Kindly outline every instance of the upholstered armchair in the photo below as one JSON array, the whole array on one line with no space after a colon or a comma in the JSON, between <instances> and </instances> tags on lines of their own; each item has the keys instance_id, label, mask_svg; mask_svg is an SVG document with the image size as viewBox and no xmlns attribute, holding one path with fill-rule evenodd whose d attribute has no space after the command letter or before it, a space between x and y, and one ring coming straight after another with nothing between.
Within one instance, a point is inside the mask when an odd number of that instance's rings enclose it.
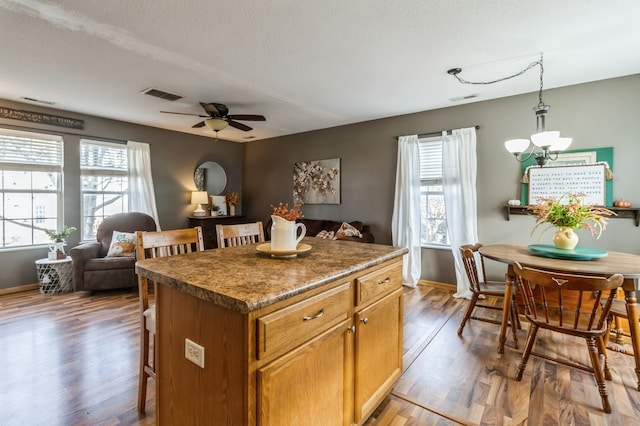
<instances>
[{"instance_id":1,"label":"upholstered armchair","mask_svg":"<svg viewBox=\"0 0 640 426\"><path fill-rule=\"evenodd\" d=\"M105 218L98 227L96 234L96 241L85 243L72 248L69 252L72 259L73 271L73 283L74 291L86 291L103 290L132 287L137 286L137 278L135 274L135 250L128 256L119 255L115 256L107 256L111 245L114 231L125 233L135 233L135 231L156 231L156 224L153 218L147 214L135 212L116 214Z\"/></svg>"}]
</instances>

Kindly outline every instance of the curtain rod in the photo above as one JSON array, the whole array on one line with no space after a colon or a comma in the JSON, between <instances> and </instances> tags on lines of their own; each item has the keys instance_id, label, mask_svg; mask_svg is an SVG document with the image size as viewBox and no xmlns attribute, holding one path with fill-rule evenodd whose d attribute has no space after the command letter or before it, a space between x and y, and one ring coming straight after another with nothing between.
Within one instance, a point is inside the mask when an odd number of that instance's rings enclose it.
<instances>
[{"instance_id":1,"label":"curtain rod","mask_svg":"<svg viewBox=\"0 0 640 426\"><path fill-rule=\"evenodd\" d=\"M125 140L117 139L100 136L89 135L72 132L63 131L57 130L52 130L29 127L16 125L6 124L0 124L0 128L7 128L15 130L20 130L32 132L38 132L57 135L64 135L77 136L83 138L91 139L100 140L107 142L114 142L122 144L126 144L128 142Z\"/></svg>"},{"instance_id":2,"label":"curtain rod","mask_svg":"<svg viewBox=\"0 0 640 426\"><path fill-rule=\"evenodd\" d=\"M447 129L449 130L444 130L440 131L418 134L418 138L423 138L431 136L439 136L443 133L441 132L450 132L455 129ZM474 126L476 130L480 129L480 125L476 125ZM396 136L396 139L398 139L402 136Z\"/></svg>"}]
</instances>

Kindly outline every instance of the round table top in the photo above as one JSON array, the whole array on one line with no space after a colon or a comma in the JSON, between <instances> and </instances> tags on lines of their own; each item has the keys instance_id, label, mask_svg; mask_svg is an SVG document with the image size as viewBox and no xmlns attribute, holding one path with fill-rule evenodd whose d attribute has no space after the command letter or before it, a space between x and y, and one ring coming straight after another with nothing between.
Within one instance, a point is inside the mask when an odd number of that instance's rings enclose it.
<instances>
[{"instance_id":1,"label":"round table top","mask_svg":"<svg viewBox=\"0 0 640 426\"><path fill-rule=\"evenodd\" d=\"M577 274L598 275L607 275L619 273L628 279L635 279L640 278L640 255L609 251L606 257L589 260L573 260L555 259L537 255L527 249L528 245L520 244L494 244L484 246L479 250L482 255L490 259L509 264L517 262L524 266Z\"/></svg>"},{"instance_id":2,"label":"round table top","mask_svg":"<svg viewBox=\"0 0 640 426\"><path fill-rule=\"evenodd\" d=\"M64 259L57 259L51 260L47 258L44 258L36 260L35 262L37 265L44 264L50 264L61 263L72 262L72 257L68 256Z\"/></svg>"}]
</instances>

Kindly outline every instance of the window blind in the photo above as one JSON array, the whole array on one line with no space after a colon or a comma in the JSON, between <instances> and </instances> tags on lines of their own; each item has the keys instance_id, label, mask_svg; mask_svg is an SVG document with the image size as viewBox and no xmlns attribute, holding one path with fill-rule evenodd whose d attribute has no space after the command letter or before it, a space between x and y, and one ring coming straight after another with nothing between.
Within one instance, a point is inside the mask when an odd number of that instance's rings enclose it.
<instances>
[{"instance_id":1,"label":"window blind","mask_svg":"<svg viewBox=\"0 0 640 426\"><path fill-rule=\"evenodd\" d=\"M125 145L99 141L81 140L80 145L80 166L84 173L89 170L116 170L126 172L128 159L127 156L127 149Z\"/></svg>"},{"instance_id":2,"label":"window blind","mask_svg":"<svg viewBox=\"0 0 640 426\"><path fill-rule=\"evenodd\" d=\"M5 169L10 169L21 168L20 165L29 165L31 170L38 169L38 166L60 171L62 167L63 157L63 139L59 136L53 135L37 134L21 131L16 131L8 129L0 129L0 168Z\"/></svg>"},{"instance_id":3,"label":"window blind","mask_svg":"<svg viewBox=\"0 0 640 426\"><path fill-rule=\"evenodd\" d=\"M442 179L442 139L432 139L430 140L421 140L419 144L420 160L420 179L434 181Z\"/></svg>"}]
</instances>

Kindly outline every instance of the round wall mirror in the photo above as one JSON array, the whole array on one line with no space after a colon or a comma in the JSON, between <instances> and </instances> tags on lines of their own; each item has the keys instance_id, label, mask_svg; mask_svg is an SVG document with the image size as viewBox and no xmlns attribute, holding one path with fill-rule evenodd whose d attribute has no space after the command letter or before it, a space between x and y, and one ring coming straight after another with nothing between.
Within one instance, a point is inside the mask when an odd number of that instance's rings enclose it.
<instances>
[{"instance_id":1,"label":"round wall mirror","mask_svg":"<svg viewBox=\"0 0 640 426\"><path fill-rule=\"evenodd\" d=\"M218 195L222 193L226 187L227 179L225 171L218 163L212 161L208 161L199 165L194 172L194 182L198 191L207 191L208 195Z\"/></svg>"}]
</instances>

